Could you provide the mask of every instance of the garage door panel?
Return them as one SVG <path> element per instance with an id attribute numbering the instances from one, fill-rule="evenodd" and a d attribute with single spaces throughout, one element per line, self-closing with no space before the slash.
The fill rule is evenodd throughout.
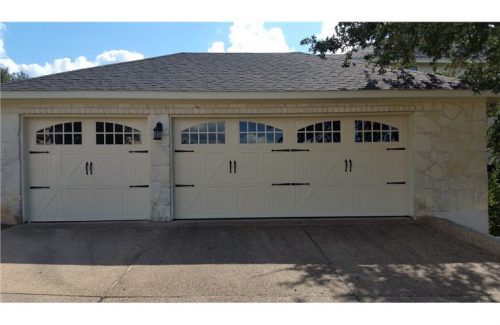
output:
<path id="1" fill-rule="evenodd" d="M 230 177 L 229 170 L 230 168 L 229 163 L 229 159 L 227 159 L 227 153 L 215 152 L 213 153 L 205 153 L 206 161 L 205 166 L 201 167 L 205 172 L 201 180 L 204 184 L 208 183 L 227 182 Z"/>
<path id="2" fill-rule="evenodd" d="M 379 193 L 380 211 L 382 215 L 404 215 L 408 210 L 407 201 L 408 203 L 408 195 L 407 188 L 406 184 L 396 184 L 394 185 L 388 185 L 382 186 Z"/>
<path id="3" fill-rule="evenodd" d="M 123 208 L 123 190 L 112 187 L 110 188 L 101 188 L 93 190 L 94 210 L 94 215 L 97 219 L 101 219 L 105 218 L 114 219 L 121 217 L 124 213 Z"/>
<path id="4" fill-rule="evenodd" d="M 397 151 L 387 151 L 379 153 L 379 168 L 378 173 L 382 180 L 389 181 L 406 181 L 407 157 L 406 151 L 400 150 Z"/>
<path id="5" fill-rule="evenodd" d="M 174 157 L 176 182 L 179 183 L 190 183 L 195 181 L 193 180 L 202 180 L 206 179 L 206 160 L 205 153 L 197 153 L 176 153 Z"/>
<path id="6" fill-rule="evenodd" d="M 56 173 L 59 169 L 58 164 L 59 160 L 57 155 L 53 154 L 30 154 L 30 159 L 29 172 L 31 185 L 36 186 L 46 185 L 53 184 L 57 180 Z"/>
<path id="7" fill-rule="evenodd" d="M 76 153 L 68 153 L 70 154 L 61 153 L 60 157 L 61 161 L 60 167 L 61 165 L 60 173 L 62 174 L 62 178 L 59 183 L 62 184 L 62 187 L 68 187 L 86 185 L 90 184 L 93 180 L 87 175 L 86 166 L 87 162 L 84 157 L 80 154 Z"/>
<path id="8" fill-rule="evenodd" d="M 322 197 L 322 216 L 344 216 L 349 215 L 352 204 L 352 188 L 347 186 L 321 186 L 320 190 Z"/>
<path id="9" fill-rule="evenodd" d="M 180 219 L 193 218 L 202 218 L 206 217 L 206 194 L 204 188 L 176 188 L 175 194 L 176 204 L 175 209 L 176 213 L 176 217 Z"/>
<path id="10" fill-rule="evenodd" d="M 144 167 L 148 165 L 149 161 L 149 156 L 146 154 L 125 154 L 122 156 L 123 170 L 123 179 L 127 181 L 130 184 L 149 184 L 150 175 L 149 174 L 149 169 Z"/>
<path id="11" fill-rule="evenodd" d="M 100 153 L 96 154 L 92 160 L 93 164 L 92 173 L 93 177 L 92 180 L 97 184 L 107 184 L 111 183 L 116 184 L 124 184 L 123 174 L 124 176 L 123 161 L 122 154 L 114 152 L 115 153 L 106 153 L 108 154 Z"/>
<path id="12" fill-rule="evenodd" d="M 123 203 L 123 213 L 122 217 L 125 219 L 145 219 L 149 218 L 151 212 L 150 209 L 150 188 L 133 188 L 123 191 L 124 196 Z"/>
<path id="13" fill-rule="evenodd" d="M 352 216 L 369 216 L 378 215 L 378 211 L 377 200 L 378 197 L 377 192 L 377 187 L 372 185 L 364 186 L 352 186 L 352 197 L 353 203 L 351 206 Z"/>
<path id="14" fill-rule="evenodd" d="M 61 199 L 57 194 L 56 190 L 46 189 L 30 189 L 30 209 L 29 213 L 31 217 L 42 221 L 49 221 L 55 218 L 60 217 Z"/>
<path id="15" fill-rule="evenodd" d="M 256 182 L 260 182 L 263 178 L 264 165 L 263 152 L 258 152 L 250 151 L 248 152 L 242 152 L 233 159 L 237 164 L 235 168 L 236 172 L 235 173 L 239 182 L 250 183 Z"/>
<path id="16" fill-rule="evenodd" d="M 87 220 L 93 216 L 93 191 L 90 189 L 66 189 L 60 192 L 61 202 L 61 208 L 56 215 L 58 216 L 58 220 L 66 220 L 70 221 L 83 220 Z"/>
<path id="17" fill-rule="evenodd" d="M 371 184 L 376 183 L 379 177 L 378 172 L 378 165 L 379 163 L 378 158 L 379 156 L 378 152 L 370 151 L 366 152 L 356 152 L 348 153 L 349 160 L 348 162 L 349 176 L 352 181 L 358 184 L 369 183 Z"/>
<path id="18" fill-rule="evenodd" d="M 290 152 L 264 152 L 264 176 L 268 183 L 277 182 L 283 182 L 289 179 L 291 174 L 293 171 L 293 161 L 290 156 Z"/>
<path id="19" fill-rule="evenodd" d="M 222 185 L 220 186 L 214 186 L 206 187 L 205 191 L 206 197 L 206 212 L 207 216 L 214 218 L 221 217 L 237 217 L 238 215 L 237 207 L 238 201 L 238 193 L 235 187 Z"/>
<path id="20" fill-rule="evenodd" d="M 246 186 L 238 187 L 238 212 L 239 216 L 244 217 L 257 217 L 261 216 L 265 214 L 265 191 L 263 185 L 258 185 L 254 186 L 248 185 Z"/>
<path id="21" fill-rule="evenodd" d="M 322 204 L 322 194 L 320 188 L 316 187 L 306 186 L 294 186 L 292 188 L 295 193 L 295 209 L 299 214 L 301 216 L 319 216 L 324 215 Z"/>
<path id="22" fill-rule="evenodd" d="M 294 212 L 294 203 L 295 194 L 293 190 L 290 186 L 271 186 L 266 188 L 265 203 L 266 210 L 266 214 L 270 216 L 293 216 Z"/>

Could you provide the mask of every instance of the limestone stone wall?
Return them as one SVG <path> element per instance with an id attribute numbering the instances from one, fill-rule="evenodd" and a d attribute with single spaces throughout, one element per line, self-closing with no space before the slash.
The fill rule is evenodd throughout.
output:
<path id="1" fill-rule="evenodd" d="M 487 182 L 486 123 L 486 105 L 479 103 L 423 103 L 423 109 L 414 113 L 414 200 L 415 216 L 433 216 L 449 219 L 468 226 L 482 232 L 487 232 Z"/>
<path id="2" fill-rule="evenodd" d="M 151 173 L 150 187 L 152 207 L 151 216 L 154 221 L 167 221 L 172 219 L 170 117 L 196 115 L 258 115 L 345 114 L 374 113 L 386 114 L 399 113 L 408 115 L 410 119 L 410 139 L 412 172 L 414 203 L 413 216 L 432 216 L 446 218 L 486 233 L 487 223 L 486 122 L 485 104 L 479 100 L 454 101 L 450 99 L 444 100 L 399 100 L 385 101 L 373 99 L 369 100 L 264 102 L 257 101 L 237 102 L 147 102 L 76 102 L 71 101 L 50 103 L 25 102 L 2 104 L 1 138 L 2 154 L 1 164 L 2 172 L 2 222 L 21 221 L 20 142 L 20 113 L 31 116 L 56 115 L 123 115 L 144 116 L 148 118 L 149 131 L 152 139 L 154 127 L 159 120 L 165 128 L 161 142 L 152 140 L 150 145 Z"/>
<path id="3" fill-rule="evenodd" d="M 19 114 L 14 110 L 2 110 L 1 117 L 1 130 L 0 134 L 1 138 L 1 176 L 0 180 L 1 186 L 1 222 L 7 224 L 17 224 L 21 219 L 21 191 L 20 172 L 21 168 L 20 159 L 20 125 Z"/>

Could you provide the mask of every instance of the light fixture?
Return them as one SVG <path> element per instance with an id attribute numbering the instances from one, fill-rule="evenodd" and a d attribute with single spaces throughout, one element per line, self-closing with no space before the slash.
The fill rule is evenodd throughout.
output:
<path id="1" fill-rule="evenodd" d="M 154 140 L 161 140 L 163 130 L 163 126 L 161 122 L 157 122 L 157 123 L 154 129 L 153 128 L 154 134 Z"/>

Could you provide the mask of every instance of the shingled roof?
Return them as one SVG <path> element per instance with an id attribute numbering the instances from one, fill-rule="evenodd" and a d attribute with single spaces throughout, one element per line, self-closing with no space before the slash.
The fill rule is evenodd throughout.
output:
<path id="1" fill-rule="evenodd" d="M 179 92 L 245 92 L 322 91 L 390 89 L 463 89 L 467 86 L 455 79 L 408 70 L 392 71 L 382 75 L 366 66 L 364 62 L 358 62 L 347 68 L 343 67 L 343 56 L 331 55 L 324 59 L 314 55 L 302 53 L 180 53 L 141 60 L 95 67 L 50 75 L 2 84 L 2 91 L 156 91 Z"/>

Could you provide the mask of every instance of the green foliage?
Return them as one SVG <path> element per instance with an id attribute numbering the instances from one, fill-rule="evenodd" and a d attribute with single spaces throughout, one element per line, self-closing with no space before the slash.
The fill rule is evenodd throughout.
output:
<path id="1" fill-rule="evenodd" d="M 407 68 L 415 65 L 415 56 L 416 50 L 428 56 L 435 71 L 437 60 L 445 58 L 449 60 L 450 75 L 462 70 L 461 79 L 469 84 L 476 93 L 486 90 L 491 90 L 495 93 L 500 93 L 500 31 L 496 23 L 369 23 L 355 22 L 353 23 L 339 23 L 335 28 L 335 34 L 323 40 L 319 40 L 314 36 L 302 40 L 300 45 L 310 45 L 310 51 L 323 57 L 329 52 L 334 53 L 342 52 L 346 54 L 345 66 L 349 65 L 355 52 L 369 48 L 373 50 L 363 57 L 378 68 L 380 73 L 384 73 L 388 67 L 399 68 Z"/>
<path id="2" fill-rule="evenodd" d="M 492 119 L 493 123 L 488 127 L 488 149 L 493 163 L 494 169 L 489 178 L 489 191 L 488 200 L 489 222 L 489 233 L 495 236 L 500 236 L 500 105 L 491 105 L 488 109 L 488 117 Z"/>
<path id="3" fill-rule="evenodd" d="M 22 71 L 15 73 L 9 73 L 9 72 L 8 68 L 0 68 L 0 83 L 4 83 L 12 81 L 20 80 L 29 79 L 29 75 Z"/>

